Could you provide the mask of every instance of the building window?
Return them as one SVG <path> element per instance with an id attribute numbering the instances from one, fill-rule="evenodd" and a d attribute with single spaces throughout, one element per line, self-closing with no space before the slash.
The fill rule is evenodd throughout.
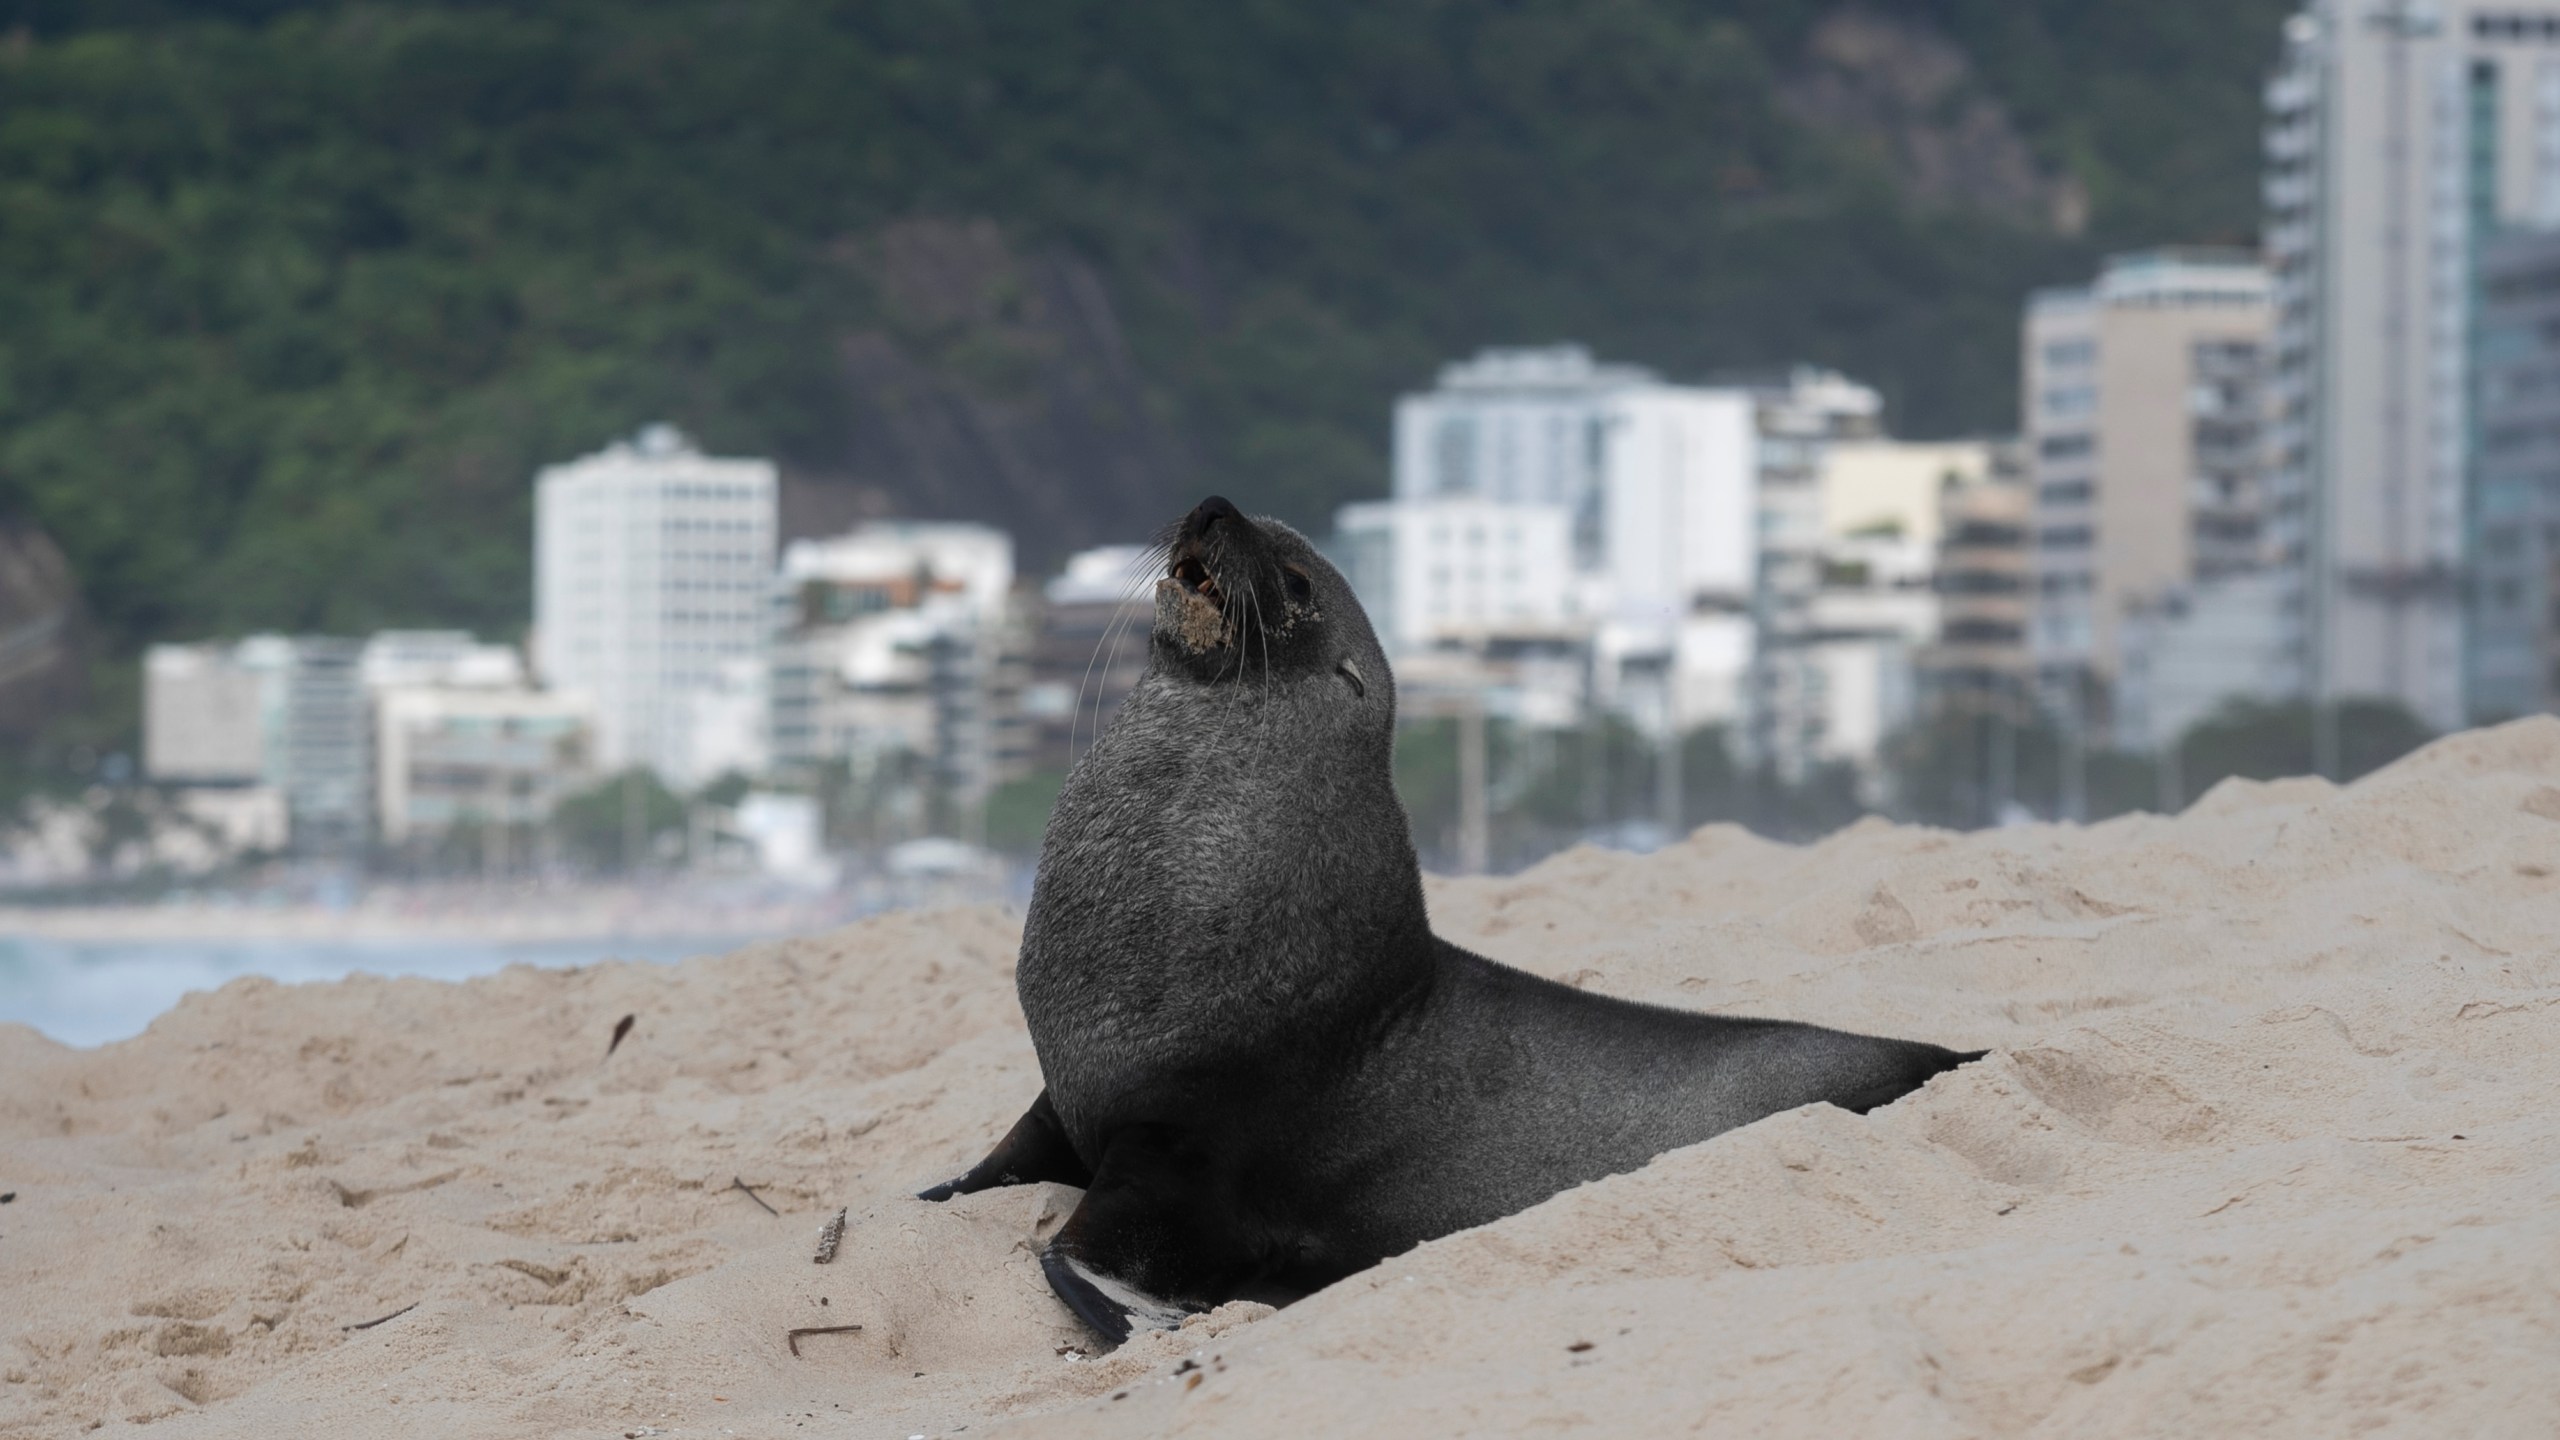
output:
<path id="1" fill-rule="evenodd" d="M 1468 494 L 1475 490 L 1476 427 L 1472 416 L 1453 415 L 1441 418 L 1434 438 L 1435 488 L 1440 494 Z"/>
<path id="2" fill-rule="evenodd" d="M 2094 387 L 2080 385 L 2051 388 L 2044 392 L 2041 403 L 2044 415 L 2053 418 L 2073 418 L 2093 413 L 2097 405 Z"/>

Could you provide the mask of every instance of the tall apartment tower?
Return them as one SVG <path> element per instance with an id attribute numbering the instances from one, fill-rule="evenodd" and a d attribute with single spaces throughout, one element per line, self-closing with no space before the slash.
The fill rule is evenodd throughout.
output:
<path id="1" fill-rule="evenodd" d="M 1401 503 L 1451 499 L 1552 508 L 1567 518 L 1579 609 L 1589 618 L 1667 631 L 1702 593 L 1739 601 L 1750 591 L 1752 566 L 1753 446 L 1750 401 L 1739 392 L 1671 385 L 1639 367 L 1598 363 L 1580 346 L 1490 351 L 1444 369 L 1435 390 L 1401 398 L 1396 411 L 1394 498 Z"/>
<path id="2" fill-rule="evenodd" d="M 2480 248 L 2479 306 L 2474 345 L 2474 447 L 2469 502 L 2469 602 L 2465 675 L 2468 716 L 2475 724 L 2560 709 L 2560 230 L 2508 233 Z"/>
<path id="3" fill-rule="evenodd" d="M 1436 389 L 1400 398 L 1395 417 L 1393 499 L 1385 506 L 1351 506 L 1339 522 L 1354 581 L 1389 643 L 1568 629 L 1591 636 L 1595 700 L 1682 729 L 1730 719 L 1748 644 L 1748 608 L 1755 581 L 1758 465 L 1753 396 L 1744 390 L 1673 385 L 1638 367 L 1597 363 L 1581 346 L 1488 350 L 1442 371 Z"/>
<path id="4" fill-rule="evenodd" d="M 2501 226 L 2560 223 L 2560 0 L 2315 0 L 2286 24 L 2281 59 L 2266 89 L 2265 244 L 2277 291 L 2269 536 L 2290 578 L 2288 605 L 2298 617 L 2305 686 L 2317 696 L 2395 698 L 2439 729 L 2463 724 L 2466 477 L 2472 427 L 2469 339 L 2478 292 L 2476 260 L 2482 241 Z"/>
<path id="5" fill-rule="evenodd" d="M 2209 586 L 2257 569 L 2266 558 L 2261 477 L 2264 357 L 2273 320 L 2267 271 L 2245 253 L 2162 250 L 2114 257 L 2091 287 L 2038 292 L 2025 314 L 2022 430 L 2033 480 L 2033 660 L 2045 702 L 2098 734 L 2109 731 L 2126 617 L 2190 586 Z M 2284 676 L 2265 680 L 2279 694 L 2294 687 Z"/>
<path id="6" fill-rule="evenodd" d="M 673 786 L 691 788 L 732 769 L 753 772 L 763 767 L 766 674 L 777 519 L 777 475 L 770 461 L 707 458 L 670 426 L 650 426 L 629 442 L 541 472 L 537 489 L 534 659 L 546 686 L 584 693 L 596 706 L 596 763 L 606 772 L 643 764 Z"/>

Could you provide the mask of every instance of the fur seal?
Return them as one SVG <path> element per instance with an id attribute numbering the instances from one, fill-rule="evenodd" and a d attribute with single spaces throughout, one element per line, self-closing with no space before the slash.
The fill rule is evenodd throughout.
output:
<path id="1" fill-rule="evenodd" d="M 1514 1213 L 1575 1184 L 1640 1167 L 1659 1154 L 1796 1106 L 1823 1101 L 1864 1113 L 1976 1055 L 1788 1022 L 1680 1012 L 1592 994 L 1497 964 L 1433 935 L 1406 817 L 1390 780 L 1395 698 L 1392 670 L 1348 584 L 1300 534 L 1212 496 L 1168 533 L 1145 676 L 1065 784 L 1048 825 L 1019 957 L 1017 988 L 1047 1087 L 983 1162 L 922 1199 L 1045 1180 L 1084 1188 L 1083 1199 L 1042 1256 L 1049 1283 L 1078 1316 L 1111 1342 L 1236 1298 L 1286 1303 L 1424 1241 Z"/>

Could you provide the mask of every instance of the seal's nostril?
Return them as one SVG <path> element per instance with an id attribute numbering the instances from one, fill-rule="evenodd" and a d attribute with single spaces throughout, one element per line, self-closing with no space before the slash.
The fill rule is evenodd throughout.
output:
<path id="1" fill-rule="evenodd" d="M 1184 533 L 1192 538 L 1204 535 L 1220 520 L 1242 520 L 1241 512 L 1230 502 L 1221 496 L 1212 495 L 1199 503 L 1186 519 Z"/>

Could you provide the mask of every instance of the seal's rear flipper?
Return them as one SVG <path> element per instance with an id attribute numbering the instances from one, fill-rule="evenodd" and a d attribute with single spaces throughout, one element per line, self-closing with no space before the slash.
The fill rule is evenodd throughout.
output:
<path id="1" fill-rule="evenodd" d="M 935 1202 L 997 1186 L 1051 1182 L 1082 1187 L 1090 1183 L 1093 1176 L 1074 1151 L 1045 1089 L 989 1155 L 964 1175 L 919 1192 L 919 1198 Z"/>
<path id="2" fill-rule="evenodd" d="M 1083 1322 L 1114 1346 L 1124 1342 L 1136 1328 L 1176 1329 L 1190 1309 L 1151 1296 L 1094 1268 L 1053 1246 L 1042 1254 L 1042 1268 L 1054 1291 Z"/>
<path id="3" fill-rule="evenodd" d="M 1919 1089 L 1934 1077 L 1986 1057 L 1988 1051 L 1956 1052 L 1922 1042 L 1876 1040 L 1867 1042 L 1887 1049 L 1892 1060 L 1853 1087 L 1830 1098 L 1833 1104 L 1862 1115 Z"/>
<path id="4" fill-rule="evenodd" d="M 1259 1258 L 1217 1165 L 1207 1160 L 1185 1136 L 1161 1124 L 1133 1127 L 1111 1138 L 1082 1200 L 1042 1256 L 1043 1271 L 1060 1298 L 1095 1331 L 1116 1345 L 1137 1328 L 1173 1328 L 1185 1317 L 1237 1297 L 1240 1286 L 1260 1273 Z"/>

